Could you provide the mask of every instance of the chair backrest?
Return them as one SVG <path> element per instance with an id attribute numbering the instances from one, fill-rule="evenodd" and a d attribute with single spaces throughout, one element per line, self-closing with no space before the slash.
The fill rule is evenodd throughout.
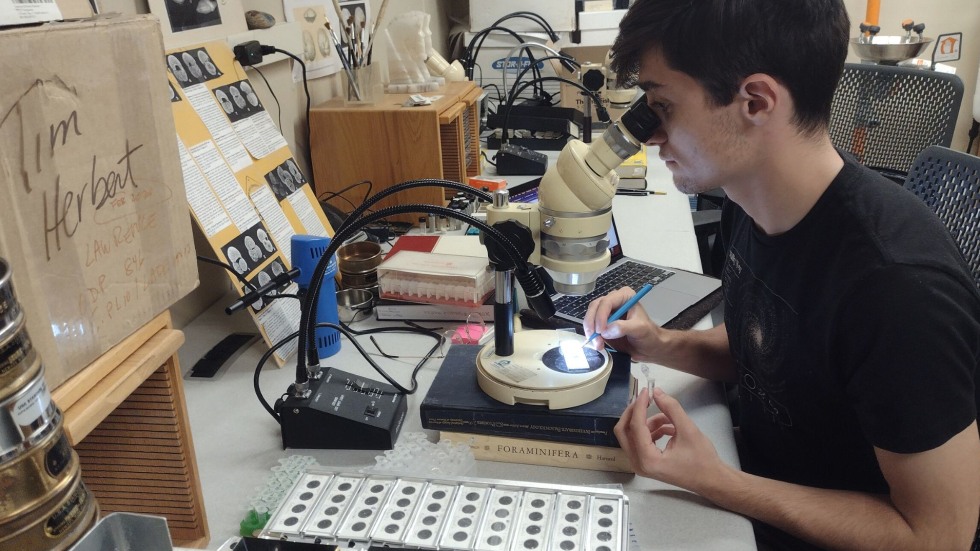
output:
<path id="1" fill-rule="evenodd" d="M 980 287 L 980 157 L 938 146 L 929 146 L 915 160 L 906 180 L 905 187 L 923 200 L 938 216 L 947 228 L 960 249 L 971 269 L 976 282 Z"/>
<path id="2" fill-rule="evenodd" d="M 867 166 L 883 172 L 897 174 L 899 182 L 909 170 L 918 153 L 930 145 L 950 146 L 963 95 L 963 82 L 955 75 L 924 69 L 863 63 L 849 64 L 845 66 L 833 98 L 830 127 L 830 135 L 834 145 L 855 155 L 858 160 Z"/>

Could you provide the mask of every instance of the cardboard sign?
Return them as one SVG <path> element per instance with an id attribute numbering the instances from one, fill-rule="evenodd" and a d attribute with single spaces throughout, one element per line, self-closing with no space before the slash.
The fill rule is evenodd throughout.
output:
<path id="1" fill-rule="evenodd" d="M 159 24 L 153 18 L 139 15 L 15 29 L 0 33 L 0 51 L 4 52 L 4 76 L 0 83 L 0 255 L 10 262 L 16 294 L 26 313 L 28 331 L 43 356 L 49 386 L 55 387 L 192 290 L 198 284 L 195 252 L 169 103 Z"/>

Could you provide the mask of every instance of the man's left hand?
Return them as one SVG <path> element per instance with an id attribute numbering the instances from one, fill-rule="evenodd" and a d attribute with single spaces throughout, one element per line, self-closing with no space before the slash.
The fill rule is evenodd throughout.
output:
<path id="1" fill-rule="evenodd" d="M 646 388 L 637 397 L 626 409 L 613 430 L 620 444 L 626 452 L 635 474 L 653 478 L 701 494 L 711 482 L 719 480 L 730 467 L 722 462 L 710 440 L 704 435 L 687 414 L 677 400 L 663 392 L 660 388 L 654 388 L 653 399 L 661 412 L 647 418 L 646 412 L 651 399 Z M 665 436 L 670 437 L 663 449 L 657 446 L 656 441 Z"/>

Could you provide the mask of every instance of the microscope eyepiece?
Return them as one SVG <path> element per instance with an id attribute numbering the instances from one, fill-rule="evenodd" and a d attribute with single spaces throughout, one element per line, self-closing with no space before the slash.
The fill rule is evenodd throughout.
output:
<path id="1" fill-rule="evenodd" d="M 661 124 L 661 120 L 653 111 L 646 102 L 645 95 L 640 95 L 618 121 L 639 143 L 644 143 L 649 140 L 657 129 Z"/>

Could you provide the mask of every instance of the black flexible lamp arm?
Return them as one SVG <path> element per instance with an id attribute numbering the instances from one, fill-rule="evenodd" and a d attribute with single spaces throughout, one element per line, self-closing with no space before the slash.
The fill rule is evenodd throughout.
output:
<path id="1" fill-rule="evenodd" d="M 519 43 L 523 42 L 520 36 L 514 31 L 508 28 L 497 25 L 493 25 L 480 31 L 473 36 L 464 52 L 465 57 L 463 60 L 467 78 L 473 80 L 473 69 L 475 65 L 477 55 L 482 46 L 483 42 L 488 34 L 495 30 L 506 32 L 512 36 Z M 477 47 L 476 43 L 478 40 L 481 42 Z"/>
<path id="2" fill-rule="evenodd" d="M 392 215 L 423 212 L 445 216 L 463 221 L 483 231 L 486 237 L 500 243 L 505 243 L 505 250 L 511 251 L 511 259 L 514 263 L 515 274 L 525 292 L 529 304 L 539 316 L 546 319 L 554 315 L 554 306 L 538 274 L 528 262 L 526 256 L 521 259 L 521 253 L 501 232 L 481 221 L 453 209 L 431 205 L 417 204 L 397 206 L 386 208 L 345 225 L 334 236 L 318 262 L 310 281 L 310 290 L 304 298 L 302 303 L 297 358 L 295 392 L 302 393 L 308 383 L 308 366 L 317 366 L 319 362 L 316 347 L 308 345 L 314 341 L 313 334 L 315 330 L 314 313 L 323 279 L 330 259 L 343 242 L 364 226 Z"/>
<path id="3" fill-rule="evenodd" d="M 569 62 L 573 68 L 580 68 L 581 64 L 573 59 L 571 59 L 561 55 L 551 55 L 538 59 L 539 62 L 555 59 Z M 527 73 L 534 68 L 530 65 L 524 68 L 517 76 L 514 82 L 511 86 L 511 89 L 508 93 L 508 98 L 513 94 L 521 80 Z M 543 78 L 542 76 L 537 78 Z"/>
<path id="4" fill-rule="evenodd" d="M 558 77 L 545 76 L 534 79 L 521 84 L 520 88 L 516 89 L 516 92 L 509 97 L 506 106 L 507 110 L 504 115 L 504 119 L 501 128 L 501 143 L 506 142 L 508 138 L 507 133 L 509 117 L 512 105 L 515 100 L 523 90 L 537 82 L 557 81 L 565 83 L 578 88 L 591 97 L 595 103 L 597 114 L 601 122 L 609 122 L 610 118 L 607 110 L 602 104 L 595 92 L 589 90 L 579 83 L 564 78 Z"/>
<path id="5" fill-rule="evenodd" d="M 518 18 L 528 19 L 537 23 L 546 33 L 552 42 L 556 43 L 560 41 L 560 37 L 558 35 L 544 17 L 536 13 L 528 11 L 518 11 L 505 15 L 496 21 L 491 25 L 496 26 L 509 19 Z M 571 55 L 562 55 L 559 59 L 568 71 L 574 71 L 574 67 L 579 65 Z"/>
<path id="6" fill-rule="evenodd" d="M 356 221 L 371 207 L 384 198 L 402 191 L 418 187 L 441 187 L 473 195 L 486 202 L 493 202 L 493 197 L 490 193 L 476 189 L 471 186 L 448 180 L 428 178 L 404 182 L 385 188 L 367 199 L 346 217 L 338 231 L 347 225 L 349 221 Z"/>
<path id="7" fill-rule="evenodd" d="M 527 19 L 535 22 L 548 34 L 550 39 L 554 42 L 558 42 L 559 38 L 550 24 L 546 21 L 544 17 L 536 13 L 528 11 L 518 11 L 505 15 L 493 23 L 492 26 L 495 26 L 509 19 L 520 18 Z"/>

